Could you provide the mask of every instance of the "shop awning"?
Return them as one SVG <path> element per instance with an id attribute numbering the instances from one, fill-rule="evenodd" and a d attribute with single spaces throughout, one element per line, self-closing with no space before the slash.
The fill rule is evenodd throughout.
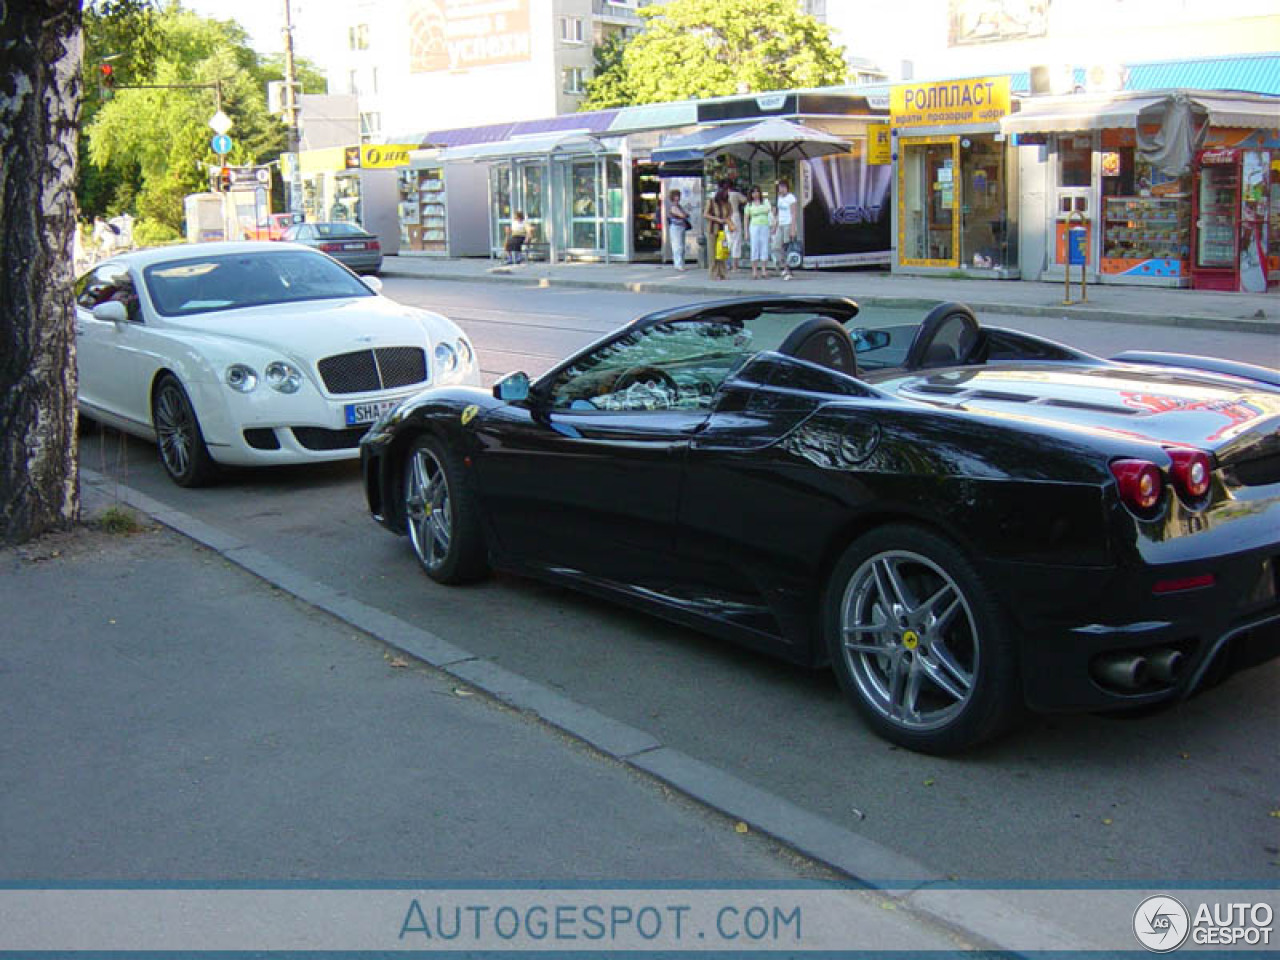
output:
<path id="1" fill-rule="evenodd" d="M 1211 126 L 1273 129 L 1280 128 L 1280 98 L 1257 94 L 1204 93 L 1189 91 L 1160 91 L 1129 95 L 1072 95 L 1023 99 L 1020 111 L 1001 118 L 1001 131 L 1006 134 L 1023 134 L 1086 131 L 1115 128 L 1134 128 L 1141 119 L 1159 122 L 1161 112 L 1178 96 L 1185 98 L 1197 113 L 1207 114 Z"/>
<path id="2" fill-rule="evenodd" d="M 1145 110 L 1162 106 L 1168 98 L 1164 96 L 1150 96 L 1117 100 L 1078 96 L 1023 100 L 1021 110 L 1003 117 L 999 123 L 1004 134 L 1021 134 L 1087 131 L 1116 128 L 1134 128 L 1141 113 Z"/>
<path id="3" fill-rule="evenodd" d="M 469 160 L 474 161 L 545 157 L 555 153 L 600 153 L 604 148 L 598 138 L 579 130 L 523 137 L 516 137 L 496 142 L 473 144 L 444 150 L 440 159 L 447 161 Z"/>

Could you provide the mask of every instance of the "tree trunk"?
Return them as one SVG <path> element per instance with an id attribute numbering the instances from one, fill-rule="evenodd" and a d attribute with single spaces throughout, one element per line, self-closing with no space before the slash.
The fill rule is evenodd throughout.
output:
<path id="1" fill-rule="evenodd" d="M 76 441 L 73 276 L 73 244 L 76 216 L 74 191 L 81 87 L 81 0 L 0 0 L 0 209 L 0 542 L 23 542 L 50 530 L 69 528 L 78 519 L 79 499 Z"/>

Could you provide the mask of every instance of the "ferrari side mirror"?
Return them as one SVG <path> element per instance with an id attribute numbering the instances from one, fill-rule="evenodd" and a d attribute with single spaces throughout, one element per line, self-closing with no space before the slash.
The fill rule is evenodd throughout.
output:
<path id="1" fill-rule="evenodd" d="M 524 401 L 529 397 L 530 389 L 530 381 L 528 375 L 522 371 L 506 374 L 493 385 L 493 396 L 497 399 L 507 403 L 516 403 Z"/>

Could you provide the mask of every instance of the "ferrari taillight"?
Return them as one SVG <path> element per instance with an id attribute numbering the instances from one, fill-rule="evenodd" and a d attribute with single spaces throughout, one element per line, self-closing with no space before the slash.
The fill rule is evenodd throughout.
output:
<path id="1" fill-rule="evenodd" d="M 1110 462 L 1110 470 L 1116 481 L 1120 498 L 1129 509 L 1141 515 L 1151 514 L 1159 503 L 1163 493 L 1164 481 L 1160 470 L 1153 462 L 1137 459 L 1121 459 Z"/>
<path id="2" fill-rule="evenodd" d="M 1184 498 L 1191 501 L 1201 500 L 1209 491 L 1211 478 L 1211 466 L 1209 458 L 1205 452 L 1190 448 L 1168 448 L 1167 452 L 1172 462 L 1170 469 L 1173 485 Z"/>

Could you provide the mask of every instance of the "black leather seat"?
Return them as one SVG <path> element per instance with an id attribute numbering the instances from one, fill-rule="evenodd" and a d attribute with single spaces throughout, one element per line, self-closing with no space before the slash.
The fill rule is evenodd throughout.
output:
<path id="1" fill-rule="evenodd" d="M 807 320 L 790 333 L 778 348 L 778 352 L 829 368 L 851 376 L 858 376 L 855 347 L 847 330 L 842 324 L 830 317 L 820 316 Z"/>

